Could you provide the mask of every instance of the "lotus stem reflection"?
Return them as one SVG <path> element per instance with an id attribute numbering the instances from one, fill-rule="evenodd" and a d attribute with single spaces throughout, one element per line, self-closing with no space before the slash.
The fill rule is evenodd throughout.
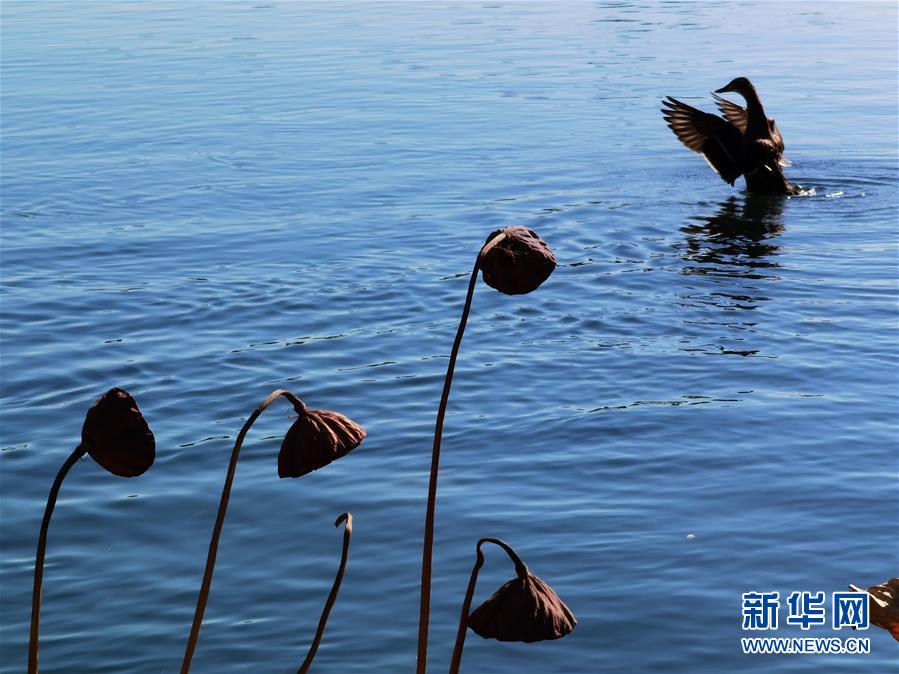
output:
<path id="1" fill-rule="evenodd" d="M 572 613 L 551 587 L 531 573 L 512 548 L 499 539 L 487 537 L 479 540 L 476 547 L 477 555 L 461 610 L 460 621 L 450 667 L 449 674 L 458 674 L 468 627 L 484 638 L 492 638 L 502 641 L 513 641 L 529 643 L 560 638 L 570 633 L 578 623 Z M 517 577 L 506 583 L 473 612 L 469 613 L 479 571 L 485 561 L 481 546 L 488 541 L 504 549 L 514 563 Z"/>
<path id="2" fill-rule="evenodd" d="M 359 445 L 366 435 L 364 429 L 343 415 L 325 410 L 309 410 L 303 401 L 289 391 L 278 389 L 265 398 L 245 422 L 238 435 L 231 456 L 210 543 L 208 555 L 191 629 L 181 668 L 181 674 L 188 674 L 196 646 L 210 589 L 221 531 L 223 526 L 240 449 L 248 430 L 265 409 L 280 397 L 286 398 L 293 406 L 298 416 L 287 433 L 282 444 L 278 461 L 279 477 L 299 477 L 320 468 L 345 455 Z M 328 605 L 322 619 L 327 620 Z M 342 567 L 337 580 L 342 579 L 343 572 Z M 348 550 L 348 538 L 344 550 Z M 336 587 L 332 592 L 336 599 Z M 319 630 L 325 630 L 322 622 Z M 351 530 L 349 519 L 347 530 Z M 317 649 L 317 640 L 313 645 Z"/>
<path id="3" fill-rule="evenodd" d="M 48 529 L 61 485 L 69 470 L 87 453 L 106 470 L 115 475 L 126 477 L 139 476 L 151 466 L 155 458 L 155 439 L 133 397 L 125 389 L 113 388 L 99 397 L 87 413 L 82 430 L 82 441 L 64 462 L 58 473 L 50 490 L 40 530 L 36 554 L 28 658 L 28 674 L 38 674 L 39 630 L 43 572 Z"/>
<path id="4" fill-rule="evenodd" d="M 478 273 L 482 270 L 485 283 L 505 294 L 524 294 L 535 290 L 549 277 L 556 265 L 554 256 L 548 245 L 533 231 L 524 227 L 510 227 L 491 233 L 479 253 L 474 264 L 460 321 L 452 348 L 436 420 L 432 453 L 424 533 L 421 580 L 421 592 L 417 660 L 417 674 L 426 674 L 433 544 L 437 481 L 443 424 L 457 358 L 470 310 Z"/>

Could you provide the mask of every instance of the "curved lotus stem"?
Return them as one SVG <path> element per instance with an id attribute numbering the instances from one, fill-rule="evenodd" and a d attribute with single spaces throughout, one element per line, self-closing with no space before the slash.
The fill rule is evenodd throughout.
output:
<path id="1" fill-rule="evenodd" d="M 305 411 L 306 407 L 301 400 L 288 391 L 279 388 L 264 399 L 246 421 L 238 435 L 231 456 L 209 547 L 206 565 L 191 629 L 181 668 L 181 674 L 188 674 L 195 649 L 210 589 L 219 541 L 225 517 L 238 458 L 242 443 L 249 429 L 264 410 L 280 397 L 284 397 L 292 403 L 298 412 Z"/>
<path id="2" fill-rule="evenodd" d="M 505 550 L 514 563 L 518 576 L 524 578 L 528 573 L 528 569 L 512 548 L 502 541 L 491 537 L 486 537 L 479 540 L 476 547 L 476 561 L 473 567 L 461 611 L 460 621 L 450 667 L 449 674 L 458 674 L 461 662 L 463 648 L 468 626 L 467 621 L 479 571 L 485 560 L 481 548 L 482 544 L 486 542 L 492 543 L 501 547 Z"/>
<path id="3" fill-rule="evenodd" d="M 421 591 L 417 662 L 417 674 L 425 674 L 426 668 L 430 604 L 431 577 L 437 480 L 443 424 L 454 372 L 455 365 L 469 314 L 481 261 L 488 251 L 505 238 L 507 232 L 503 231 L 482 246 L 473 267 L 460 321 L 452 348 L 436 420 L 431 463 L 424 535 L 421 581 Z"/>
<path id="4" fill-rule="evenodd" d="M 44 515 L 41 525 L 36 555 L 29 645 L 28 660 L 28 674 L 34 674 L 38 673 L 39 628 L 43 571 L 47 536 L 49 525 L 61 485 L 66 475 L 78 460 L 85 455 L 86 450 L 80 443 L 60 468 L 49 493 Z"/>
<path id="5" fill-rule="evenodd" d="M 286 434 L 279 454 L 278 471 L 280 477 L 299 477 L 320 468 L 345 455 L 360 444 L 366 434 L 362 427 L 340 414 L 326 410 L 308 410 L 302 400 L 286 390 L 279 389 L 272 392 L 256 409 L 247 420 L 238 435 L 232 452 L 220 503 L 210 543 L 208 555 L 193 621 L 181 669 L 181 674 L 188 674 L 196 646 L 210 589 L 220 535 L 223 525 L 240 449 L 248 430 L 263 411 L 278 398 L 283 396 L 292 403 L 298 417 Z"/>
<path id="6" fill-rule="evenodd" d="M 336 600 L 345 571 L 348 559 L 353 518 L 351 513 L 347 512 L 339 516 L 335 523 L 335 527 L 339 527 L 341 523 L 345 522 L 342 553 L 340 564 L 331 590 L 325 604 L 315 636 L 304 661 L 298 670 L 297 674 L 306 674 L 309 669 L 316 654 L 324 632 L 330 612 Z"/>

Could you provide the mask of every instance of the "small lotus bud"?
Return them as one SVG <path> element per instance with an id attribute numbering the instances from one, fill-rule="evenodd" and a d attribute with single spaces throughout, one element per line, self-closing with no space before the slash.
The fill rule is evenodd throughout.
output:
<path id="1" fill-rule="evenodd" d="M 468 626 L 482 638 L 494 638 L 501 641 L 533 642 L 560 638 L 570 633 L 576 625 L 576 620 L 570 610 L 553 590 L 537 576 L 527 572 L 525 567 L 525 573 L 506 583 L 484 603 L 472 612 L 468 619 Z"/>
<path id="2" fill-rule="evenodd" d="M 338 413 L 325 410 L 309 410 L 303 409 L 288 431 L 281 446 L 278 461 L 278 473 L 280 477 L 298 477 L 319 469 L 342 457 L 357 447 L 366 436 L 365 430 L 353 421 Z"/>
<path id="3" fill-rule="evenodd" d="M 485 283 L 503 293 L 512 295 L 529 293 L 539 287 L 551 274 L 555 268 L 556 262 L 553 252 L 549 247 L 534 231 L 522 226 L 516 226 L 494 231 L 487 237 L 487 243 L 500 234 L 505 234 L 504 238 L 484 251 L 480 261 L 480 265 Z"/>
<path id="4" fill-rule="evenodd" d="M 153 464 L 155 457 L 155 439 L 134 398 L 122 388 L 112 388 L 97 400 L 87 413 L 82 431 L 82 445 L 92 458 L 108 471 L 118 476 L 131 477 L 141 475 Z"/>

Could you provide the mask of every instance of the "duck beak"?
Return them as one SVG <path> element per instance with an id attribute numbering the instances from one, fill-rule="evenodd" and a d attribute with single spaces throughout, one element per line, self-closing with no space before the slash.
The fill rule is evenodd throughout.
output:
<path id="1" fill-rule="evenodd" d="M 723 87 L 715 91 L 714 93 L 720 93 L 729 92 L 740 93 L 740 87 L 737 86 L 737 80 L 735 79 L 729 82 Z"/>

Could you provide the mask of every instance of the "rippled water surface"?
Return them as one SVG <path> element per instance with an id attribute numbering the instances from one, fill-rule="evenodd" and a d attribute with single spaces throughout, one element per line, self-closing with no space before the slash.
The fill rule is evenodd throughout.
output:
<path id="1" fill-rule="evenodd" d="M 313 671 L 406 673 L 414 670 L 422 528 L 433 423 L 445 368 L 475 253 L 490 230 L 509 224 L 531 226 L 554 248 L 560 267 L 537 293 L 509 298 L 479 283 L 447 415 L 437 515 L 430 670 L 446 669 L 477 537 L 501 536 L 566 600 L 580 621 L 569 638 L 541 644 L 504 644 L 469 636 L 463 671 L 494 673 L 895 671 L 897 644 L 873 628 L 871 656 L 742 656 L 740 594 L 752 590 L 844 590 L 847 583 L 875 584 L 898 574 L 896 317 L 897 112 L 895 3 L 775 3 L 49 3 L 5 1 L 2 6 L 2 605 L 2 669 L 24 672 L 35 544 L 48 487 L 79 437 L 84 412 L 111 385 L 133 392 L 157 436 L 157 462 L 144 477 L 112 478 L 89 458 L 77 464 L 64 484 L 49 536 L 40 659 L 45 673 L 169 673 L 179 668 L 231 445 L 246 416 L 273 388 L 290 388 L 313 406 L 340 410 L 366 426 L 370 437 L 348 457 L 299 480 L 277 479 L 276 450 L 290 420 L 287 404 L 275 404 L 250 431 L 239 466 L 193 672 L 291 672 L 302 661 L 339 558 L 340 534 L 331 523 L 345 509 L 356 517 L 349 570 Z M 667 129 L 657 108 L 667 94 L 712 111 L 710 92 L 739 74 L 752 78 L 786 139 L 790 179 L 816 192 L 800 199 L 752 199 L 721 181 Z M 478 602 L 514 572 L 503 553 L 490 549 L 475 598 Z"/>

